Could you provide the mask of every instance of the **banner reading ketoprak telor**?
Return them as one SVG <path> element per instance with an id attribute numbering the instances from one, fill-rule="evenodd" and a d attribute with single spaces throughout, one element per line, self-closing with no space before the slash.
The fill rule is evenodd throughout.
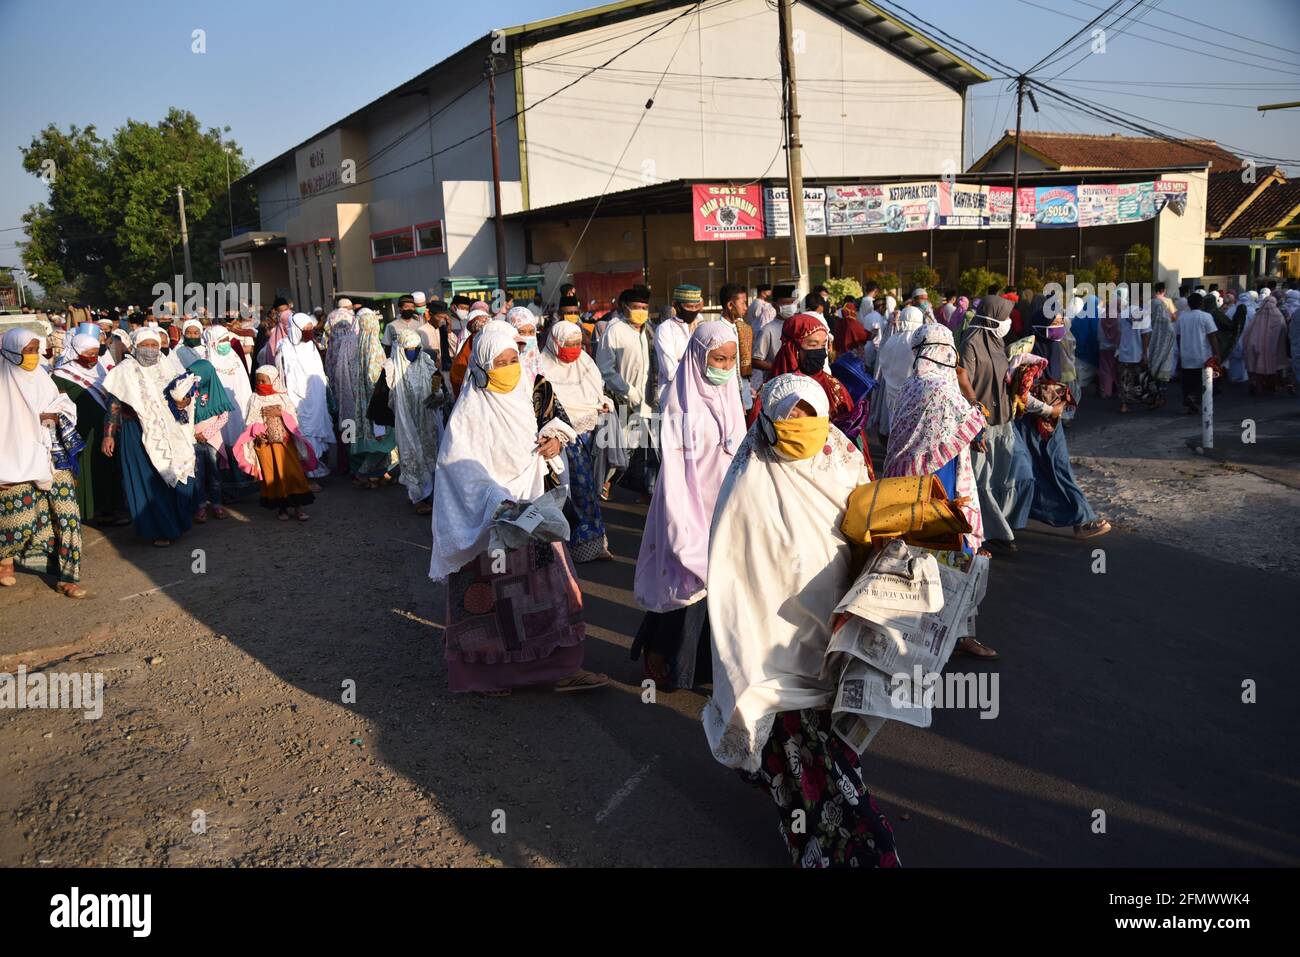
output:
<path id="1" fill-rule="evenodd" d="M 897 232 L 932 229 L 937 228 L 939 221 L 939 183 L 931 181 L 903 183 L 885 186 L 884 208 L 885 230 L 892 233 Z"/>
<path id="2" fill-rule="evenodd" d="M 714 241 L 744 239 L 761 239 L 764 235 L 762 189 L 757 183 L 740 187 L 696 184 L 692 186 L 694 241 Z"/>

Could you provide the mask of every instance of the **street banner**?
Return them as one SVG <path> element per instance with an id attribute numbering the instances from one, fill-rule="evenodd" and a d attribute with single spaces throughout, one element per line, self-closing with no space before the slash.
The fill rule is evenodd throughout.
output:
<path id="1" fill-rule="evenodd" d="M 988 194 L 988 214 L 987 227 L 995 229 L 1008 229 L 1010 225 L 1012 187 L 991 186 L 987 188 Z"/>
<path id="2" fill-rule="evenodd" d="M 1116 187 L 1117 193 L 1117 213 L 1119 223 L 1129 223 L 1142 221 L 1154 218 L 1155 213 L 1153 183 L 1144 183 L 1122 184 Z"/>
<path id="3" fill-rule="evenodd" d="M 1037 227 L 1036 216 L 1036 187 L 1020 187 L 1018 196 L 1017 229 L 1033 229 Z"/>
<path id="4" fill-rule="evenodd" d="M 1158 180 L 1153 183 L 1154 203 L 1154 214 L 1157 215 L 1167 207 L 1178 216 L 1182 216 L 1186 209 L 1188 200 L 1188 185 L 1187 181 L 1163 180 Z"/>
<path id="5" fill-rule="evenodd" d="M 845 235 L 884 232 L 884 199 L 885 187 L 881 185 L 828 186 L 826 193 L 827 234 L 832 235 Z"/>
<path id="6" fill-rule="evenodd" d="M 764 221 L 766 236 L 771 237 L 788 237 L 790 233 L 789 187 L 774 187 L 764 189 Z M 808 236 L 827 235 L 826 212 L 826 190 L 819 187 L 804 187 L 804 201 L 805 231 Z"/>
<path id="7" fill-rule="evenodd" d="M 714 241 L 763 238 L 762 188 L 756 184 L 736 187 L 704 184 L 692 184 L 692 210 L 695 241 Z"/>
<path id="8" fill-rule="evenodd" d="M 1035 222 L 1039 228 L 1052 228 L 1078 226 L 1079 213 L 1076 186 L 1054 186 L 1052 187 L 1036 187 L 1035 200 L 1036 205 Z"/>
<path id="9" fill-rule="evenodd" d="M 987 227 L 989 220 L 989 195 L 988 188 L 981 185 L 950 183 L 945 181 L 940 184 L 939 201 L 940 229 L 977 229 Z"/>
<path id="10" fill-rule="evenodd" d="M 924 182 L 910 182 L 885 186 L 884 209 L 885 231 L 892 233 L 932 229 L 939 225 L 939 183 L 934 181 Z"/>
<path id="11" fill-rule="evenodd" d="M 1089 227 L 1118 224 L 1119 220 L 1118 211 L 1118 187 L 1114 185 L 1081 184 L 1078 188 L 1079 227 Z"/>

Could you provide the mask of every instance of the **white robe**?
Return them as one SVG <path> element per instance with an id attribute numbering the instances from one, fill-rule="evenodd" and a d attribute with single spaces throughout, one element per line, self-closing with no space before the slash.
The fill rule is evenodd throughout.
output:
<path id="1" fill-rule="evenodd" d="M 302 342 L 301 331 L 296 322 L 290 322 L 290 334 L 278 345 L 276 363 L 284 389 L 296 405 L 300 432 L 311 445 L 318 460 L 322 460 L 327 448 L 335 442 L 326 399 L 327 380 L 319 352 L 314 342 Z M 318 467 L 315 473 L 320 474 L 323 467 Z"/>
<path id="2" fill-rule="evenodd" d="M 662 409 L 666 393 L 681 362 L 692 334 L 690 326 L 674 318 L 660 323 L 656 331 L 654 348 L 658 364 L 657 391 L 657 406 Z"/>

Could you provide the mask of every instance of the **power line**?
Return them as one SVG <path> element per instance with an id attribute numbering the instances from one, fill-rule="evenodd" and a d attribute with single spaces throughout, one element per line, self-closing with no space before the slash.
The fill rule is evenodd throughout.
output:
<path id="1" fill-rule="evenodd" d="M 1119 27 L 1115 34 L 1116 38 L 1123 35 L 1125 30 L 1135 24 L 1160 5 L 1161 0 L 1155 0 L 1153 4 L 1147 8 L 1137 17 L 1130 20 L 1129 24 Z M 1054 82 L 1093 55 L 1090 43 L 1088 52 L 1051 77 L 1050 80 Z M 1126 18 L 1130 17 L 1145 0 L 1136 0 L 1132 7 L 1118 18 L 1111 25 L 1112 30 Z M 1103 29 L 1103 43 L 1110 39 Z"/>
<path id="2" fill-rule="evenodd" d="M 1104 9 L 1100 14 L 1084 24 L 1079 30 L 1036 63 L 1023 72 L 1028 75 L 1058 58 L 1065 55 L 1069 47 L 1085 32 L 1095 25 L 1116 8 L 1122 4 L 1123 0 L 1115 0 L 1110 7 Z"/>

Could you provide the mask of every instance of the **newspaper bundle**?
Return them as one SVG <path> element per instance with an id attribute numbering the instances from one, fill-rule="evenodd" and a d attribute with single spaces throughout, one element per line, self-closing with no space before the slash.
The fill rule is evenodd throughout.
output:
<path id="1" fill-rule="evenodd" d="M 897 720 L 919 727 L 929 727 L 932 717 L 924 684 L 942 671 L 961 637 L 974 634 L 975 611 L 986 590 L 988 559 L 980 555 L 963 561 L 965 569 L 938 562 L 932 552 L 895 541 L 882 550 L 863 572 L 835 610 L 849 615 L 829 643 L 823 670 L 827 677 L 839 676 L 833 709 L 835 731 L 860 755 L 887 720 Z"/>
<path id="2" fill-rule="evenodd" d="M 506 503 L 497 511 L 489 536 L 489 549 L 513 550 L 521 547 L 533 539 L 545 542 L 567 541 L 570 535 L 570 526 L 562 511 L 568 494 L 567 486 L 559 485 L 545 492 L 531 502 Z"/>

